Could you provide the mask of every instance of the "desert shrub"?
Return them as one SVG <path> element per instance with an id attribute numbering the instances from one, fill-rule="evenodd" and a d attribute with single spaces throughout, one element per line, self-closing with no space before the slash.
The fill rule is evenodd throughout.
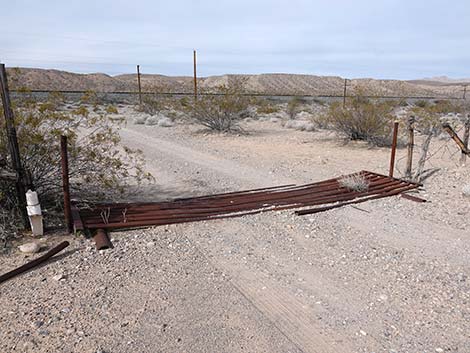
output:
<path id="1" fill-rule="evenodd" d="M 154 85 L 149 88 L 150 93 L 145 94 L 142 100 L 142 104 L 139 104 L 137 110 L 146 113 L 150 115 L 155 115 L 163 112 L 164 111 L 171 110 L 177 105 L 176 101 L 171 93 L 171 88 L 165 85 L 160 85 L 156 86 Z"/>
<path id="2" fill-rule="evenodd" d="M 232 132 L 241 131 L 240 122 L 245 118 L 249 116 L 249 106 L 251 102 L 249 98 L 243 94 L 243 82 L 240 80 L 231 80 L 228 84 L 217 87 L 217 94 L 202 94 L 192 101 L 187 101 L 183 107 L 191 120 L 196 123 L 212 130 L 220 132 Z"/>
<path id="3" fill-rule="evenodd" d="M 257 114 L 265 115 L 279 112 L 280 109 L 278 105 L 272 103 L 265 99 L 263 99 L 256 102 L 256 110 Z"/>
<path id="4" fill-rule="evenodd" d="M 377 146 L 387 146 L 391 144 L 391 134 L 393 118 L 392 112 L 394 107 L 390 103 L 370 100 L 362 93 L 360 92 L 348 100 L 348 103 L 344 108 L 342 103 L 336 102 L 331 104 L 325 118 L 325 123 L 333 129 L 339 132 L 349 140 L 360 140 L 367 141 L 369 144 Z"/>
<path id="5" fill-rule="evenodd" d="M 397 106 L 404 107 L 408 107 L 409 105 L 409 104 L 405 98 L 400 99 L 397 103 Z"/>
<path id="6" fill-rule="evenodd" d="M 12 208 L 1 207 L 0 210 L 0 250 L 2 250 L 7 242 L 9 240 L 16 236 L 19 229 L 18 224 L 14 221 L 16 216 Z M 4 206 L 4 201 L 0 193 L 0 205 Z"/>
<path id="7" fill-rule="evenodd" d="M 300 108 L 304 101 L 299 97 L 294 97 L 288 102 L 287 109 L 287 113 L 290 119 L 294 119 L 297 114 L 300 110 Z"/>
<path id="8" fill-rule="evenodd" d="M 80 100 L 81 103 L 84 104 L 96 105 L 100 103 L 100 101 L 96 92 L 91 90 L 86 90 L 81 97 Z"/>
<path id="9" fill-rule="evenodd" d="M 111 105 L 108 105 L 106 108 L 106 113 L 109 114 L 118 114 L 118 111 L 116 107 Z"/>
<path id="10" fill-rule="evenodd" d="M 90 112 L 89 104 L 81 104 L 72 111 L 65 112 L 56 110 L 56 104 L 50 102 L 40 103 L 32 101 L 27 101 L 13 106 L 22 163 L 31 185 L 39 193 L 44 209 L 53 208 L 61 204 L 60 135 L 67 135 L 69 144 L 68 149 L 69 153 L 71 188 L 74 194 L 79 193 L 88 197 L 99 197 L 106 192 L 119 190 L 124 191 L 126 183 L 132 179 L 139 183 L 151 179 L 151 175 L 144 171 L 144 160 L 140 151 L 127 148 L 120 143 L 119 128 L 125 121 L 121 119 L 111 118 L 105 113 L 97 114 Z M 9 156 L 7 149 L 3 112 L 0 107 L 0 156 Z M 7 206 L 5 200 L 14 199 L 14 190 L 9 186 L 1 186 L 0 193 L 3 201 L 2 207 L 12 207 L 11 202 Z"/>
<path id="11" fill-rule="evenodd" d="M 352 174 L 354 175 L 345 176 L 338 180 L 339 184 L 339 185 L 353 191 L 359 192 L 363 192 L 368 190 L 369 188 L 369 181 L 361 174 Z"/>
<path id="12" fill-rule="evenodd" d="M 329 127 L 329 121 L 330 121 L 328 113 L 320 113 L 318 114 L 313 114 L 311 118 L 312 123 L 318 128 L 323 129 L 328 129 Z"/>
<path id="13" fill-rule="evenodd" d="M 159 113 L 163 110 L 167 108 L 166 101 L 164 98 L 155 94 L 151 96 L 147 95 L 143 97 L 142 102 L 143 103 L 139 106 L 137 110 L 152 115 Z"/>
<path id="14" fill-rule="evenodd" d="M 414 106 L 422 108 L 425 108 L 429 106 L 431 104 L 426 100 L 419 100 L 414 103 Z"/>

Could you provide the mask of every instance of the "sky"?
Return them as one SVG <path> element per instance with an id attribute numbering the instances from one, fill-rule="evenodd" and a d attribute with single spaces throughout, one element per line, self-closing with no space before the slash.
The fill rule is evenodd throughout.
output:
<path id="1" fill-rule="evenodd" d="M 470 77 L 470 0 L 281 0 L 196 0 L 190 1 L 168 0 L 136 0 L 132 1 L 112 0 L 1 0 L 0 22 L 5 29 L 0 37 L 0 61 L 8 66 L 50 68 L 83 73 L 102 72 L 112 75 L 135 72 L 135 65 L 140 64 L 142 73 L 155 73 L 167 75 L 192 75 L 192 51 L 196 48 L 198 57 L 198 76 L 204 76 L 237 73 L 255 74 L 264 73 L 287 73 L 341 76 L 348 78 L 366 77 L 392 79 L 411 79 L 445 75 L 455 78 Z"/>

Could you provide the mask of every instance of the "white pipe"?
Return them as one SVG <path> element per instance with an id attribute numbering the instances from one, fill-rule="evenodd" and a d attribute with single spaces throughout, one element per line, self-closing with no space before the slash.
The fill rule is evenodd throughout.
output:
<path id="1" fill-rule="evenodd" d="M 36 236 L 43 236 L 43 220 L 41 208 L 38 197 L 37 193 L 33 191 L 29 190 L 26 194 L 27 206 L 27 212 L 29 217 L 33 235 Z"/>

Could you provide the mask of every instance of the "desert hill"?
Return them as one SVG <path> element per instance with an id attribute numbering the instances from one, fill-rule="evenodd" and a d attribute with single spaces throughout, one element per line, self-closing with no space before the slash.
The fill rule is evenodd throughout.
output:
<path id="1" fill-rule="evenodd" d="M 137 91 L 137 80 L 135 74 L 127 74 L 112 76 L 102 73 L 80 74 L 57 70 L 29 68 L 9 68 L 8 73 L 12 88 L 26 88 L 34 90 L 58 90 L 62 91 L 91 90 L 99 92 Z M 243 79 L 246 90 L 252 93 L 282 95 L 343 95 L 344 78 L 336 76 L 323 76 L 273 73 L 271 74 L 247 75 L 224 75 L 199 78 L 198 83 L 201 90 L 214 90 L 219 86 L 225 84 L 230 80 L 239 78 Z M 348 81 L 348 90 L 358 86 L 366 87 L 372 94 L 387 96 L 460 97 L 462 93 L 461 83 L 446 82 L 422 79 L 411 81 L 389 80 L 368 79 L 354 79 Z M 168 76 L 156 74 L 142 74 L 141 79 L 143 89 L 148 91 L 185 92 L 192 93 L 193 82 L 190 76 Z"/>

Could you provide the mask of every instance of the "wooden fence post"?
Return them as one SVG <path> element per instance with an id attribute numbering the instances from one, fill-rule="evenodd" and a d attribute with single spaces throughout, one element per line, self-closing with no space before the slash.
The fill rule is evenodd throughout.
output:
<path id="1" fill-rule="evenodd" d="M 73 233 L 73 224 L 71 214 L 71 202 L 70 198 L 69 175 L 68 159 L 67 142 L 67 136 L 61 136 L 61 159 L 62 181 L 64 201 L 64 216 L 67 228 L 67 230 L 70 234 Z"/>
<path id="2" fill-rule="evenodd" d="M 466 116 L 466 118 L 464 126 L 464 130 L 463 141 L 464 146 L 468 151 L 469 147 L 470 129 L 470 114 L 465 114 Z M 465 154 L 462 150 L 460 162 L 463 164 L 465 164 L 467 159 L 467 154 Z"/>
<path id="3" fill-rule="evenodd" d="M 394 124 L 393 134 L 392 145 L 391 156 L 390 161 L 389 176 L 393 178 L 394 172 L 395 159 L 397 143 L 398 129 L 399 122 L 395 121 Z"/>
<path id="4" fill-rule="evenodd" d="M 16 174 L 16 187 L 18 202 L 23 224 L 26 229 L 30 228 L 29 220 L 26 208 L 26 176 L 21 161 L 16 130 L 14 123 L 14 116 L 11 107 L 5 64 L 0 64 L 0 90 L 6 125 L 8 140 L 8 145 L 12 161 L 12 168 Z"/>
<path id="5" fill-rule="evenodd" d="M 414 129 L 413 125 L 415 121 L 415 117 L 414 116 L 410 116 L 407 123 L 408 134 L 407 151 L 407 161 L 405 174 L 405 178 L 410 179 L 411 179 L 412 173 L 412 162 L 413 158 L 414 140 Z"/>

